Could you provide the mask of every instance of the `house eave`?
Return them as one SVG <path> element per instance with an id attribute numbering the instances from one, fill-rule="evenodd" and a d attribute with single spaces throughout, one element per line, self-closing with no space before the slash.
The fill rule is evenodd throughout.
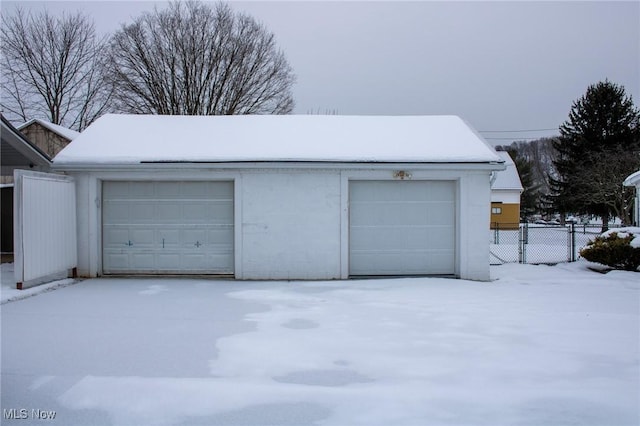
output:
<path id="1" fill-rule="evenodd" d="M 637 186 L 640 185 L 640 171 L 637 171 L 629 176 L 623 181 L 623 185 L 629 187 Z"/>
<path id="2" fill-rule="evenodd" d="M 2 175 L 12 175 L 15 169 L 47 170 L 51 164 L 51 159 L 41 150 L 29 140 L 3 116 L 2 117 L 2 160 Z"/>

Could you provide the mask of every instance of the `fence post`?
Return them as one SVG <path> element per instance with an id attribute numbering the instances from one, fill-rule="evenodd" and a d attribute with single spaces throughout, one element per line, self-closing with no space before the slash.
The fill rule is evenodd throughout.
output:
<path id="1" fill-rule="evenodd" d="M 527 223 L 519 225 L 519 241 L 518 245 L 519 263 L 526 263 L 526 236 L 528 232 L 527 227 L 528 227 Z"/>
<path id="2" fill-rule="evenodd" d="M 569 233 L 569 247 L 570 251 L 569 260 L 571 262 L 575 262 L 576 260 L 576 255 L 575 251 L 576 247 L 575 228 L 575 225 L 572 221 L 570 224 Z"/>

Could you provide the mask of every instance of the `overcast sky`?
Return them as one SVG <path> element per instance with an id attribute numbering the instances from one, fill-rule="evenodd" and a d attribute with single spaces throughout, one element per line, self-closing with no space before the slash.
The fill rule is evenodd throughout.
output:
<path id="1" fill-rule="evenodd" d="M 640 2 L 541 2 L 433 2 L 429 1 L 385 2 L 231 1 L 233 8 L 250 14 L 273 32 L 298 77 L 294 87 L 295 113 L 327 112 L 356 115 L 456 114 L 464 118 L 494 144 L 510 142 L 494 138 L 518 139 L 554 135 L 554 130 L 511 133 L 492 133 L 487 131 L 525 130 L 557 128 L 566 118 L 573 101 L 583 95 L 589 85 L 605 79 L 623 85 L 638 106 L 640 98 Z M 108 33 L 129 22 L 143 11 L 164 6 L 164 2 L 111 2 L 107 1 L 59 2 L 3 1 L 2 12 L 8 14 L 18 4 L 29 10 L 46 8 L 55 13 L 80 10 L 92 16 L 99 32 Z"/>

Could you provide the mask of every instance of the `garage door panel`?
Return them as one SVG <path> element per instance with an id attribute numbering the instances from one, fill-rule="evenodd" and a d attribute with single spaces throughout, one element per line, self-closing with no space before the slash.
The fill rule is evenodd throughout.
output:
<path id="1" fill-rule="evenodd" d="M 350 201 L 372 201 L 376 202 L 395 201 L 401 202 L 416 201 L 434 202 L 439 201 L 455 201 L 455 181 L 350 181 Z"/>
<path id="2" fill-rule="evenodd" d="M 130 257 L 130 263 L 129 267 L 132 267 L 134 265 L 137 270 L 155 270 L 155 257 L 153 253 L 146 253 L 134 252 Z"/>
<path id="3" fill-rule="evenodd" d="M 155 198 L 160 199 L 177 199 L 184 198 L 186 194 L 187 187 L 187 183 L 179 182 L 157 182 L 153 184 L 153 191 Z"/>
<path id="4" fill-rule="evenodd" d="M 233 182 L 103 182 L 103 273 L 233 273 L 234 230 L 233 219 Z"/>
<path id="5" fill-rule="evenodd" d="M 352 181 L 349 186 L 349 270 L 351 275 L 402 275 L 455 274 L 455 181 Z"/>
<path id="6" fill-rule="evenodd" d="M 121 189 L 128 192 L 119 195 L 120 198 L 127 199 L 132 199 L 136 200 L 141 199 L 151 199 L 155 198 L 155 184 L 152 182 L 127 182 L 125 187 Z"/>
<path id="7" fill-rule="evenodd" d="M 108 203 L 104 203 L 104 208 L 103 213 L 104 217 L 109 217 L 109 224 L 122 223 L 127 223 L 130 215 L 128 206 L 125 201 L 111 201 Z"/>
<path id="8" fill-rule="evenodd" d="M 224 224 L 231 225 L 234 223 L 228 219 L 233 218 L 234 209 L 232 200 L 225 200 L 223 201 L 217 201 L 211 202 L 207 208 L 208 217 L 207 217 L 208 223 L 217 224 Z"/>
<path id="9" fill-rule="evenodd" d="M 430 269 L 432 269 L 434 274 L 450 274 L 450 271 L 455 268 L 453 253 L 450 251 L 432 251 L 429 255 Z"/>
<path id="10" fill-rule="evenodd" d="M 128 268 L 129 262 L 129 254 L 120 253 L 122 254 L 114 253 L 109 253 L 104 257 L 106 257 L 105 262 L 107 262 L 115 269 L 120 270 L 124 270 Z"/>
<path id="11" fill-rule="evenodd" d="M 429 267 L 426 253 L 422 252 L 400 251 L 381 251 L 369 253 L 365 252 L 354 255 L 353 261 L 360 266 L 356 267 L 352 270 L 352 275 L 413 275 L 424 274 L 424 270 Z M 361 266 L 372 261 L 376 263 L 376 272 L 372 274 L 370 268 Z"/>
<path id="12" fill-rule="evenodd" d="M 128 210 L 128 223 L 147 223 L 155 221 L 157 219 L 156 212 L 156 204 L 151 201 L 132 201 L 132 202 L 120 204 L 123 206 L 123 210 Z"/>
<path id="13" fill-rule="evenodd" d="M 207 199 L 224 200 L 229 201 L 233 201 L 234 195 L 234 188 L 232 182 L 211 182 L 206 188 L 206 193 L 205 195 Z"/>
<path id="14" fill-rule="evenodd" d="M 426 239 L 439 249 L 446 250 L 453 250 L 455 246 L 455 240 L 451 237 L 454 231 L 454 230 L 449 227 L 431 227 L 425 231 L 427 231 Z"/>
<path id="15" fill-rule="evenodd" d="M 430 224 L 434 226 L 446 226 L 455 227 L 455 214 L 453 213 L 454 207 L 453 203 L 431 203 L 428 210 L 427 217 Z"/>
<path id="16" fill-rule="evenodd" d="M 369 202 L 360 202 L 352 203 L 350 206 L 354 215 L 362 218 L 357 224 L 365 226 L 375 226 L 399 224 L 410 226 L 420 226 L 425 224 L 425 217 L 430 219 L 429 223 L 436 224 L 448 223 L 453 225 L 454 217 L 450 215 L 448 211 L 441 212 L 441 207 L 440 203 L 431 203 L 423 201 L 419 202 L 404 203 L 396 202 L 383 203 Z"/>
<path id="17" fill-rule="evenodd" d="M 110 247 L 117 245 L 121 245 L 125 242 L 130 241 L 129 234 L 129 228 L 112 227 L 108 227 L 110 228 L 105 228 L 105 231 L 103 233 L 103 244 Z"/>
<path id="18" fill-rule="evenodd" d="M 170 246 L 175 247 L 179 245 L 180 241 L 180 229 L 165 228 L 161 229 L 157 229 L 157 241 L 161 244 L 163 244 L 165 248 L 170 248 Z"/>
<path id="19" fill-rule="evenodd" d="M 171 224 L 177 224 L 182 223 L 182 203 L 175 201 L 159 201 L 154 203 L 155 216 L 158 222 L 166 223 Z"/>
<path id="20" fill-rule="evenodd" d="M 449 181 L 432 181 L 428 189 L 428 197 L 430 202 L 448 202 L 453 203 L 455 200 L 455 192 L 453 189 L 453 183 Z"/>
<path id="21" fill-rule="evenodd" d="M 395 250 L 425 250 L 426 243 L 432 240 L 438 241 L 441 237 L 443 231 L 429 227 L 377 227 L 375 230 L 368 228 L 352 228 L 351 243 L 352 250 L 365 250 L 377 246 L 380 240 L 385 240 L 384 249 Z M 445 248 L 451 248 L 448 244 Z M 448 241 L 443 242 L 448 243 Z"/>
<path id="22" fill-rule="evenodd" d="M 207 234 L 206 229 L 182 229 L 182 241 L 185 247 L 194 247 L 203 245 L 207 243 Z"/>
<path id="23" fill-rule="evenodd" d="M 207 255 L 207 264 L 220 265 L 213 271 L 220 273 L 225 273 L 233 267 L 233 256 L 225 252 L 226 253 L 215 254 L 215 253 Z"/>
<path id="24" fill-rule="evenodd" d="M 182 219 L 184 223 L 193 224 L 197 224 L 199 223 L 206 224 L 209 217 L 208 211 L 210 207 L 207 203 L 201 202 L 191 202 L 184 205 L 183 208 L 183 215 Z"/>
<path id="25" fill-rule="evenodd" d="M 175 270 L 181 270 L 180 259 L 181 257 L 179 253 L 161 253 L 157 255 L 158 267 L 168 271 Z"/>
<path id="26" fill-rule="evenodd" d="M 151 227 L 142 227 L 138 228 L 130 229 L 129 235 L 129 239 L 132 245 L 136 247 L 153 247 L 157 242 L 155 229 Z"/>
<path id="27" fill-rule="evenodd" d="M 185 253 L 182 257 L 182 261 L 181 268 L 197 271 L 205 269 L 206 262 L 207 256 L 201 253 Z"/>
<path id="28" fill-rule="evenodd" d="M 231 240 L 233 242 L 233 228 L 219 228 L 207 230 L 207 234 L 206 241 L 213 244 L 218 244 L 229 245 Z"/>
<path id="29" fill-rule="evenodd" d="M 229 220 L 233 218 L 233 205 L 232 201 L 216 202 L 209 202 L 203 201 L 199 202 L 193 201 L 183 206 L 183 210 L 181 218 L 184 223 L 199 224 L 230 224 Z"/>
<path id="30" fill-rule="evenodd" d="M 110 182 L 109 186 L 103 186 L 103 198 L 112 200 L 115 199 L 119 199 L 127 197 L 129 193 L 129 182 Z"/>

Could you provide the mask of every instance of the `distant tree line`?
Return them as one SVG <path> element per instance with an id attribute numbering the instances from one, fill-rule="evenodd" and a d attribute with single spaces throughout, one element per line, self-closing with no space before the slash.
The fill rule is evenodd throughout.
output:
<path id="1" fill-rule="evenodd" d="M 82 130 L 98 117 L 106 112 L 201 115 L 258 114 L 286 114 L 293 110 L 292 86 L 296 77 L 283 52 L 277 47 L 274 34 L 250 16 L 235 12 L 223 2 L 212 6 L 198 1 L 174 1 L 166 8 L 144 13 L 108 37 L 98 37 L 91 18 L 80 13 L 53 16 L 49 12 L 27 13 L 20 9 L 12 15 L 2 14 L 1 40 L 2 44 L 0 89 L 2 111 L 11 119 L 25 121 L 32 118 L 40 118 L 77 130 Z"/>
<path id="2" fill-rule="evenodd" d="M 509 145 L 500 145 L 496 146 L 496 150 L 508 152 L 515 163 L 524 190 L 521 196 L 521 221 L 528 221 L 532 216 L 546 213 L 541 203 L 541 199 L 550 192 L 550 188 L 548 176 L 556 174 L 553 163 L 555 156 L 555 151 L 552 144 L 554 138 L 541 138 L 541 139 L 530 141 L 515 141 Z"/>

